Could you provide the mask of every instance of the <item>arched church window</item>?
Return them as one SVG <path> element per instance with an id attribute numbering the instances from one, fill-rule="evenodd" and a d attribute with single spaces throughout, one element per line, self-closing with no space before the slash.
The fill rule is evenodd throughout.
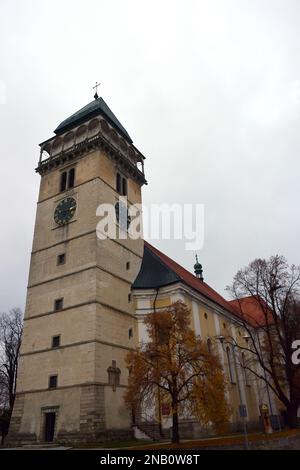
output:
<path id="1" fill-rule="evenodd" d="M 246 356 L 244 352 L 242 352 L 241 363 L 243 371 L 244 378 L 245 382 L 245 384 L 249 386 L 250 385 L 249 378 L 249 370 L 247 368 Z"/>
<path id="2" fill-rule="evenodd" d="M 236 379 L 235 366 L 234 361 L 232 348 L 231 350 L 229 346 L 226 348 L 227 362 L 228 362 L 229 374 L 231 383 L 236 383 Z"/>

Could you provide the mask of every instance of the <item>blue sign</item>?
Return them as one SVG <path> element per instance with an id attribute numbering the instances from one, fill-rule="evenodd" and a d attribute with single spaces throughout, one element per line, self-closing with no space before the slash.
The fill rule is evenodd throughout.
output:
<path id="1" fill-rule="evenodd" d="M 239 404 L 239 414 L 241 418 L 246 418 L 247 416 L 247 410 L 246 405 L 241 404 L 240 406 Z"/>

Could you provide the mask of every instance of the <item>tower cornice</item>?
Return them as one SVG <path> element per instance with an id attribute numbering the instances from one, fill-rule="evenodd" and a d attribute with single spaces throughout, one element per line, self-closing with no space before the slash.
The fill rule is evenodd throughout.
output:
<path id="1" fill-rule="evenodd" d="M 105 150 L 108 156 L 112 159 L 131 176 L 142 184 L 147 184 L 144 173 L 142 164 L 142 171 L 138 168 L 136 164 L 128 158 L 121 149 L 117 147 L 114 143 L 100 132 L 97 135 L 89 137 L 82 141 L 77 143 L 74 143 L 73 146 L 65 150 L 62 150 L 55 155 L 39 161 L 36 171 L 41 175 L 43 175 L 59 167 L 83 157 L 93 149 L 101 149 Z M 145 158 L 139 151 L 140 162 L 143 162 Z M 43 144 L 41 144 L 41 153 L 43 150 Z M 136 148 L 132 146 L 135 150 L 135 154 L 137 152 Z M 45 142 L 49 144 L 49 140 Z"/>

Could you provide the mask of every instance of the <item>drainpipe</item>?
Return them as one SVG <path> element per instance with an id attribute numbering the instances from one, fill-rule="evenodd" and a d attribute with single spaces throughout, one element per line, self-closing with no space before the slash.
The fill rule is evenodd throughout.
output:
<path id="1" fill-rule="evenodd" d="M 162 427 L 162 421 L 161 406 L 161 402 L 160 389 L 158 386 L 158 406 L 159 410 L 158 414 L 159 420 L 159 432 L 161 437 L 163 436 Z M 156 287 L 156 293 L 153 304 L 153 308 L 154 314 L 156 311 L 156 304 L 159 291 L 159 288 L 161 287 Z M 155 341 L 157 342 L 156 330 L 155 333 Z"/>

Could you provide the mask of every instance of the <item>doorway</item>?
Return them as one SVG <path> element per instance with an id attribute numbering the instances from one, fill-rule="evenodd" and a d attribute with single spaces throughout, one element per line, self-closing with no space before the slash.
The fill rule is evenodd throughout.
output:
<path id="1" fill-rule="evenodd" d="M 54 439 L 55 428 L 56 414 L 55 412 L 46 412 L 45 415 L 45 441 L 48 442 L 52 442 Z"/>

